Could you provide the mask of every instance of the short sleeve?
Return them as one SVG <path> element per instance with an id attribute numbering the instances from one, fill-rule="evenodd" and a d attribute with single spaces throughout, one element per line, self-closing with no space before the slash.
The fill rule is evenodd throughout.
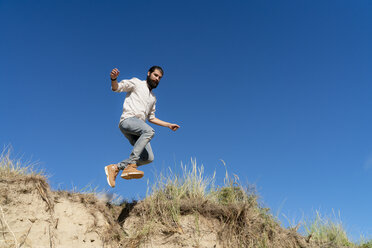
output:
<path id="1" fill-rule="evenodd" d="M 134 90 L 135 86 L 134 80 L 132 79 L 128 80 L 123 80 L 118 83 L 118 89 L 114 92 L 130 92 Z"/>

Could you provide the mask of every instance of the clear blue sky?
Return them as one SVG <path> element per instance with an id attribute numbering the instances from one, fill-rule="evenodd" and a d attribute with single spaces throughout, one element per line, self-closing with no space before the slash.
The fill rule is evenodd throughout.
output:
<path id="1" fill-rule="evenodd" d="M 181 162 L 189 164 L 192 157 L 205 166 L 206 174 L 210 175 L 216 170 L 219 183 L 224 178 L 224 170 L 220 158 L 226 162 L 230 172 L 238 175 L 242 181 L 256 184 L 263 203 L 272 209 L 274 214 L 278 211 L 293 220 L 309 215 L 318 208 L 325 214 L 338 209 L 347 230 L 356 239 L 361 234 L 371 238 L 372 232 L 372 117 L 371 113 L 372 73 L 372 3 L 366 0 L 350 1 L 261 0 L 251 1 L 2 1 L 0 6 L 0 144 L 14 146 L 14 155 L 38 161 L 48 174 L 53 188 L 82 188 L 90 184 L 109 190 L 103 169 L 105 165 L 121 161 L 129 155 L 131 147 L 117 127 L 125 95 L 110 91 L 109 72 L 116 66 L 121 72 L 119 79 L 135 77 L 145 79 L 147 69 L 154 64 L 163 66 L 165 74 L 157 89 L 157 118 L 182 125 L 176 133 L 162 127 L 154 126 L 156 133 L 152 143 L 156 161 L 144 167 L 145 179 L 136 181 L 119 180 L 113 192 L 129 198 L 146 195 L 147 179 L 154 179 L 154 172 L 169 167 L 179 167 Z"/>

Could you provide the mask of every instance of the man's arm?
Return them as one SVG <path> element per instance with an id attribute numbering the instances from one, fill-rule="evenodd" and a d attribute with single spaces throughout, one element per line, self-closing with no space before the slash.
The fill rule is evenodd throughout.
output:
<path id="1" fill-rule="evenodd" d="M 176 124 L 174 124 L 167 122 L 161 120 L 155 117 L 156 118 L 149 119 L 149 123 L 150 122 L 157 125 L 170 128 L 171 130 L 176 131 L 180 126 Z"/>
<path id="2" fill-rule="evenodd" d="M 117 78 L 120 73 L 120 71 L 116 68 L 114 68 L 111 72 L 110 76 L 111 78 L 111 85 L 112 91 L 116 91 L 118 88 L 118 83 Z"/>

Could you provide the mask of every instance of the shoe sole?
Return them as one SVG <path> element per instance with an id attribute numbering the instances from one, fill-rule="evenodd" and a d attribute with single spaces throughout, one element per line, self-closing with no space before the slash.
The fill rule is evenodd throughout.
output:
<path id="1" fill-rule="evenodd" d="M 127 173 L 122 173 L 121 178 L 128 180 L 133 179 L 139 179 L 143 177 L 144 175 L 144 173 L 129 172 Z"/>
<path id="2" fill-rule="evenodd" d="M 105 169 L 105 173 L 107 178 L 107 182 L 109 185 L 109 186 L 113 188 L 114 186 L 115 188 L 115 184 L 113 187 L 110 183 L 108 171 L 108 167 L 107 169 L 108 166 L 106 166 Z"/>

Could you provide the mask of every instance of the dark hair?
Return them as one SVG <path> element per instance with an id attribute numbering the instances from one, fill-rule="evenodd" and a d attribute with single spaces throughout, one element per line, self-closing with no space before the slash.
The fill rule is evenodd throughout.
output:
<path id="1" fill-rule="evenodd" d="M 149 69 L 150 74 L 154 72 L 156 69 L 160 71 L 162 74 L 163 76 L 164 74 L 164 73 L 163 69 L 159 66 L 155 66 L 157 65 L 153 66 Z"/>

